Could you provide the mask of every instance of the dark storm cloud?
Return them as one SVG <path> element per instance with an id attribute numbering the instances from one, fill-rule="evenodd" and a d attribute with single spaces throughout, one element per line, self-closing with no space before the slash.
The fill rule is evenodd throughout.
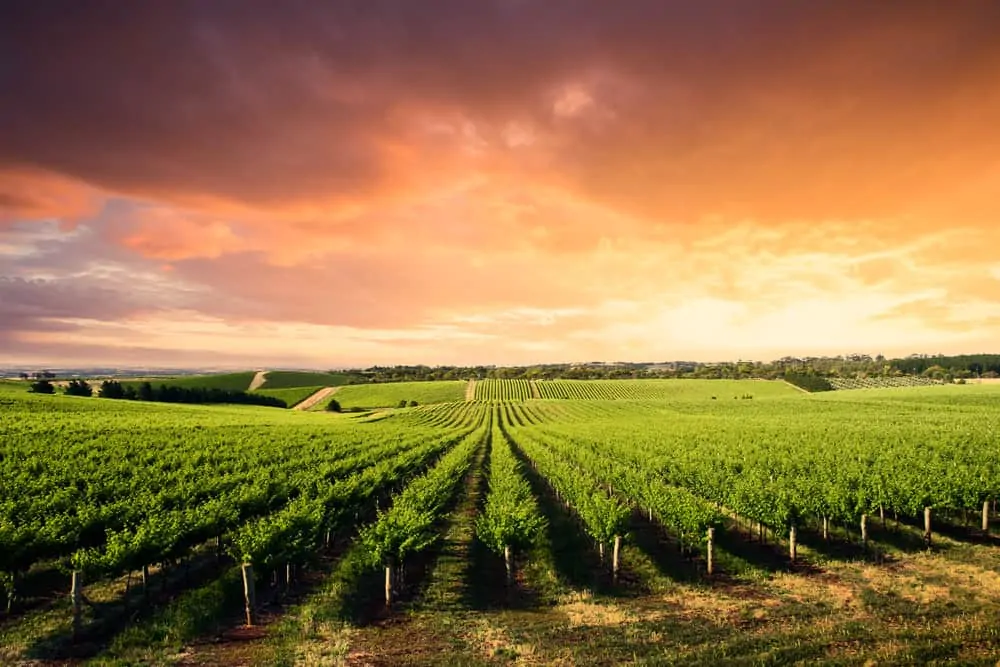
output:
<path id="1" fill-rule="evenodd" d="M 44 168 L 114 191 L 167 198 L 209 196 L 258 205 L 276 205 L 338 195 L 376 196 L 396 186 L 390 147 L 413 139 L 412 112 L 459 113 L 488 136 L 511 120 L 524 121 L 550 140 L 546 173 L 576 193 L 644 214 L 691 216 L 715 212 L 776 217 L 811 214 L 818 203 L 826 215 L 881 214 L 930 184 L 949 184 L 990 162 L 999 147 L 994 128 L 1000 104 L 996 83 L 1000 5 L 994 2 L 597 2 L 543 1 L 185 2 L 33 2 L 6 3 L 0 36 L 0 165 Z M 600 127 L 560 122 L 550 113 L 555 88 L 596 75 L 590 91 L 614 121 Z M 435 153 L 458 150 L 444 138 Z"/>

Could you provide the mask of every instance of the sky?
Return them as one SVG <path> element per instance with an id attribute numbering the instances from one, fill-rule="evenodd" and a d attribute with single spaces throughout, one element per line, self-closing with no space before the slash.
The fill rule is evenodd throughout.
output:
<path id="1" fill-rule="evenodd" d="M 364 0 L 331 2 L 234 0 L 153 2 L 13 0 L 0 13 L 0 364 L 338 367 L 377 364 L 527 364 L 543 362 L 773 359 L 787 355 L 997 352 L 1000 348 L 1000 3 L 989 0 L 670 2 L 666 0 Z"/>

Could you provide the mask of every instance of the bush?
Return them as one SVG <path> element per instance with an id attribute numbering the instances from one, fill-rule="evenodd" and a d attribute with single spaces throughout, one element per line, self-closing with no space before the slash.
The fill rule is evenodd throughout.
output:
<path id="1" fill-rule="evenodd" d="M 103 398 L 118 399 L 125 398 L 125 390 L 120 382 L 113 380 L 105 380 L 102 384 L 98 392 L 99 397 Z"/>
<path id="2" fill-rule="evenodd" d="M 404 398 L 403 400 L 400 400 L 397 406 L 399 408 L 403 408 L 407 407 L 407 402 Z"/>
<path id="3" fill-rule="evenodd" d="M 327 404 L 326 409 L 327 411 L 339 413 L 342 411 L 342 407 L 336 399 L 331 399 L 329 403 Z"/>
<path id="4" fill-rule="evenodd" d="M 409 407 L 416 407 L 418 406 L 418 402 L 414 400 L 410 400 L 408 404 Z"/>
<path id="5" fill-rule="evenodd" d="M 30 385 L 29 392 L 43 394 L 55 394 L 55 387 L 47 380 L 43 379 L 35 382 Z"/>
<path id="6" fill-rule="evenodd" d="M 93 389 L 86 381 L 74 379 L 70 381 L 63 391 L 67 395 L 89 397 L 93 395 Z"/>

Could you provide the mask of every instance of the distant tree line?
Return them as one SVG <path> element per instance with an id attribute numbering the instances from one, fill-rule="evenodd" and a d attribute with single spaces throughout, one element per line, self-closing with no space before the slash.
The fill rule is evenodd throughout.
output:
<path id="1" fill-rule="evenodd" d="M 906 374 L 919 375 L 950 374 L 957 378 L 986 377 L 993 378 L 1000 377 L 1000 355 L 994 354 L 980 354 L 978 355 L 932 356 L 915 355 L 904 359 L 893 360 L 893 365 Z"/>
<path id="2" fill-rule="evenodd" d="M 98 391 L 98 396 L 103 398 L 190 404 L 240 404 L 287 408 L 287 403 L 283 400 L 273 397 L 239 391 L 235 391 L 212 388 L 170 386 L 162 384 L 155 388 L 150 382 L 143 382 L 139 386 L 125 385 L 115 380 L 104 380 Z M 62 390 L 66 395 L 90 397 L 95 392 L 90 384 L 83 380 L 74 379 L 69 381 Z M 57 388 L 46 378 L 30 384 L 29 392 L 43 394 L 54 394 Z"/>
<path id="3" fill-rule="evenodd" d="M 43 371 L 27 372 L 23 372 L 19 373 L 19 377 L 23 380 L 34 379 L 38 380 L 56 379 L 56 374 L 44 369 Z"/>
<path id="4" fill-rule="evenodd" d="M 162 384 L 155 388 L 150 382 L 143 382 L 138 386 L 126 385 L 114 380 L 107 380 L 101 383 L 98 395 L 103 398 L 190 404 L 216 404 L 221 403 L 254 405 L 287 408 L 287 403 L 283 400 L 273 397 L 239 391 L 200 387 L 181 387 Z"/>
<path id="5" fill-rule="evenodd" d="M 968 355 L 946 356 L 913 355 L 905 358 L 889 359 L 882 355 L 849 354 L 837 356 L 784 357 L 770 362 L 742 361 L 713 363 L 684 361 L 634 363 L 630 362 L 609 363 L 599 362 L 521 366 L 376 366 L 346 371 L 357 382 L 387 382 L 478 379 L 526 379 L 530 380 L 585 379 L 692 378 L 709 379 L 787 379 L 788 375 L 798 378 L 802 376 L 855 379 L 920 375 L 948 381 L 961 378 L 984 377 L 1000 377 L 1000 355 Z"/>

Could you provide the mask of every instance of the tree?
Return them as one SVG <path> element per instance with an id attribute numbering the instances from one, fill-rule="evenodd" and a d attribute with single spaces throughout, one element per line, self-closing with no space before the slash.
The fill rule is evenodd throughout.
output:
<path id="1" fill-rule="evenodd" d="M 146 401 L 150 401 L 154 400 L 154 391 L 150 382 L 146 381 L 141 384 L 137 393 L 138 400 Z"/>
<path id="2" fill-rule="evenodd" d="M 75 379 L 69 382 L 64 389 L 65 395 L 89 397 L 93 395 L 93 390 L 87 381 Z"/>
<path id="3" fill-rule="evenodd" d="M 123 387 L 119 381 L 113 380 L 105 380 L 100 387 L 98 395 L 102 398 L 117 399 L 121 399 L 125 397 L 125 392 Z"/>
<path id="4" fill-rule="evenodd" d="M 418 406 L 418 402 L 414 400 L 410 400 L 408 404 L 409 407 L 416 407 Z"/>
<path id="5" fill-rule="evenodd" d="M 329 403 L 327 404 L 326 409 L 327 411 L 340 413 L 342 411 L 342 407 L 336 399 L 331 399 Z"/>
<path id="6" fill-rule="evenodd" d="M 407 407 L 407 402 L 404 398 L 403 400 L 400 400 L 397 406 L 399 408 L 403 408 Z"/>
<path id="7" fill-rule="evenodd" d="M 55 394 L 55 387 L 47 380 L 41 379 L 31 384 L 29 391 L 33 393 L 46 394 Z"/>
<path id="8" fill-rule="evenodd" d="M 21 380 L 28 380 L 30 376 L 27 372 L 23 372 L 18 373 Z"/>

